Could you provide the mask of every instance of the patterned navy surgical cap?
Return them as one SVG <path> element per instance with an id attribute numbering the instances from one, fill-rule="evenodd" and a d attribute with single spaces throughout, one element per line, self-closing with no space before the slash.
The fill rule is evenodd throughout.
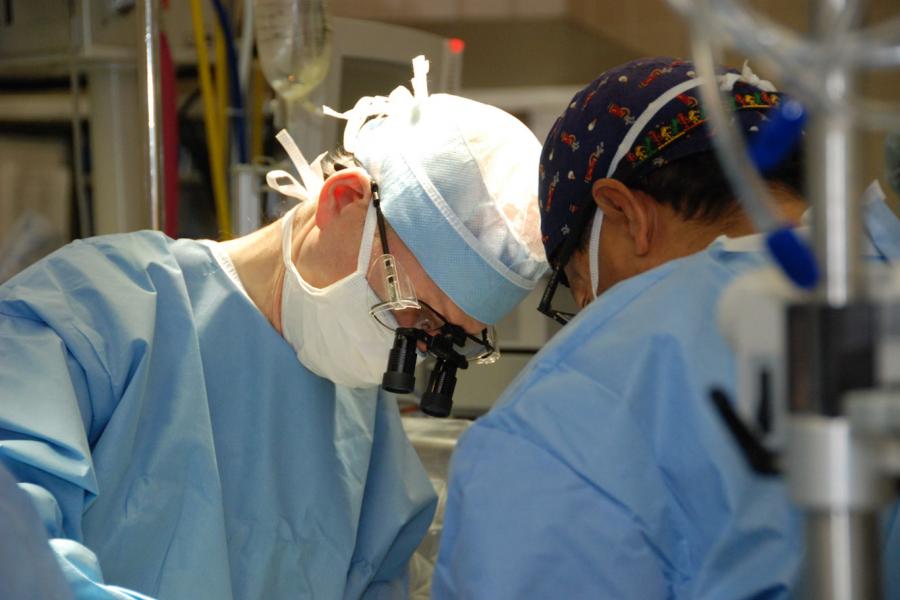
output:
<path id="1" fill-rule="evenodd" d="M 687 156 L 711 150 L 712 143 L 699 97 L 699 83 L 692 63 L 668 57 L 638 59 L 607 71 L 577 93 L 551 130 L 544 144 L 540 161 L 539 197 L 542 237 L 547 256 L 551 260 L 563 241 L 595 206 L 590 191 L 595 180 L 609 176 L 629 184 L 652 170 Z M 727 85 L 739 127 L 748 136 L 752 136 L 767 118 L 766 113 L 787 97 L 753 75 L 746 66 L 743 73 L 731 69 Z"/>

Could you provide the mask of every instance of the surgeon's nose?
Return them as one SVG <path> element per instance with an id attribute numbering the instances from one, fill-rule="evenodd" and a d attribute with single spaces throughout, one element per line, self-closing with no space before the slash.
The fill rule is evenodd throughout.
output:
<path id="1" fill-rule="evenodd" d="M 393 313 L 399 327 L 416 327 L 420 320 L 417 309 L 407 309 L 405 310 L 398 310 Z"/>

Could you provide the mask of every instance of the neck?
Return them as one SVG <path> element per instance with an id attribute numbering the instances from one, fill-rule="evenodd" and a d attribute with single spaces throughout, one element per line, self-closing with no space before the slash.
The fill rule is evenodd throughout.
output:
<path id="1" fill-rule="evenodd" d="M 669 242 L 666 247 L 673 248 L 681 256 L 701 251 L 717 238 L 723 235 L 733 238 L 741 237 L 758 233 L 753 223 L 741 207 L 735 209 L 714 222 L 708 223 L 691 220 L 675 219 Z M 780 211 L 782 219 L 794 225 L 798 225 L 807 206 L 804 201 L 795 194 L 779 187 L 771 187 L 770 191 Z"/>
<path id="2" fill-rule="evenodd" d="M 282 255 L 282 236 L 283 218 L 263 228 L 240 238 L 223 242 L 223 246 L 233 263 L 240 279 L 252 301 L 277 331 L 281 334 L 281 298 L 284 279 L 286 270 Z M 292 240 L 292 259 L 296 260 L 299 250 L 314 224 L 314 206 L 300 208 L 294 216 Z"/>

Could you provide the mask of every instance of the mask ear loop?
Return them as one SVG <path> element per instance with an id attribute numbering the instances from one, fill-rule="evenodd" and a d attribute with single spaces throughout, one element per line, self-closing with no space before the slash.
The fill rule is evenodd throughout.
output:
<path id="1" fill-rule="evenodd" d="M 283 170 L 277 169 L 266 172 L 266 180 L 268 187 L 284 195 L 303 201 L 307 200 L 307 192 L 304 186 L 291 174 Z M 282 183 L 279 181 L 287 179 L 290 183 Z"/>
<path id="2" fill-rule="evenodd" d="M 311 166 L 307 161 L 287 131 L 283 129 L 275 137 L 282 145 L 300 176 L 300 181 L 291 174 L 281 169 L 270 170 L 266 175 L 266 181 L 268 186 L 282 194 L 292 197 L 302 202 L 316 200 L 319 192 L 324 182 L 320 165 L 321 155 Z M 285 179 L 290 183 L 280 183 Z"/>
<path id="3" fill-rule="evenodd" d="M 589 253 L 589 263 L 591 286 L 592 299 L 597 299 L 597 290 L 599 283 L 599 246 L 600 232 L 604 215 L 602 210 L 597 208 L 594 215 L 588 251 Z"/>
<path id="4" fill-rule="evenodd" d="M 284 128 L 276 134 L 276 138 L 284 148 L 301 178 L 303 187 L 306 189 L 308 200 L 316 199 L 324 181 L 321 175 L 316 173 L 310 165 L 288 132 Z"/>

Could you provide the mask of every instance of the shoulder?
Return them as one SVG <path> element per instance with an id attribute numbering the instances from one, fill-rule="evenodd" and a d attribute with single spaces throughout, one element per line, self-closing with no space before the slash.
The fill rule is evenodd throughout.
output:
<path id="1" fill-rule="evenodd" d="M 120 273 L 146 270 L 147 266 L 155 262 L 169 262 L 172 257 L 170 245 L 174 242 L 160 233 L 149 231 L 103 236 L 73 241 L 27 268 L 0 287 L 0 298 L 10 295 L 18 289 L 34 286 L 63 287 L 85 280 L 93 280 L 100 282 L 117 277 Z"/>
<path id="2" fill-rule="evenodd" d="M 172 255 L 172 247 L 176 242 L 160 232 L 146 230 L 127 233 L 106 235 L 76 240 L 44 259 L 51 264 L 70 262 L 76 263 L 81 260 L 102 257 L 123 267 L 127 265 L 138 267 L 146 265 L 155 261 L 164 260 Z"/>
<path id="3" fill-rule="evenodd" d="M 7 300 L 23 291 L 33 292 L 38 289 L 58 289 L 73 291 L 88 286 L 97 289 L 107 288 L 117 283 L 129 282 L 139 287 L 145 287 L 149 272 L 156 267 L 163 267 L 170 275 L 181 271 L 181 263 L 193 256 L 201 257 L 212 265 L 211 254 L 201 243 L 191 240 L 174 240 L 157 231 L 139 231 L 130 233 L 101 236 L 73 241 L 27 268 L 0 286 L 0 301 Z"/>
<path id="4" fill-rule="evenodd" d="M 622 283 L 596 300 L 547 344 L 506 391 L 491 412 L 476 423 L 478 428 L 490 428 L 526 438 L 536 445 L 564 450 L 575 461 L 627 439 L 646 440 L 649 453 L 665 438 L 682 429 L 689 429 L 695 420 L 707 421 L 705 397 L 711 384 L 733 385 L 733 358 L 716 325 L 716 308 L 720 295 L 735 274 L 755 262 L 710 250 L 667 264 Z"/>
<path id="5" fill-rule="evenodd" d="M 164 296 L 168 303 L 186 302 L 184 276 L 177 252 L 178 246 L 187 244 L 198 247 L 196 251 L 204 251 L 197 242 L 185 241 L 176 242 L 158 232 L 142 231 L 131 233 L 96 237 L 73 242 L 32 265 L 0 286 L 0 314 L 45 323 L 62 335 L 79 331 L 78 338 L 86 335 L 85 330 L 92 330 L 98 344 L 117 329 L 145 329 L 151 325 L 158 310 L 158 303 Z"/>
<path id="6" fill-rule="evenodd" d="M 620 391 L 609 383 L 619 380 L 637 367 L 635 360 L 642 356 L 671 356 L 702 343 L 710 336 L 718 336 L 715 314 L 720 295 L 738 273 L 756 263 L 756 259 L 740 258 L 713 248 L 704 252 L 671 262 L 623 282 L 599 297 L 551 339 L 531 362 L 506 395 L 503 404 L 518 398 L 527 398 L 537 395 L 528 393 L 537 381 L 558 385 L 561 391 L 584 382 L 616 396 Z"/>

